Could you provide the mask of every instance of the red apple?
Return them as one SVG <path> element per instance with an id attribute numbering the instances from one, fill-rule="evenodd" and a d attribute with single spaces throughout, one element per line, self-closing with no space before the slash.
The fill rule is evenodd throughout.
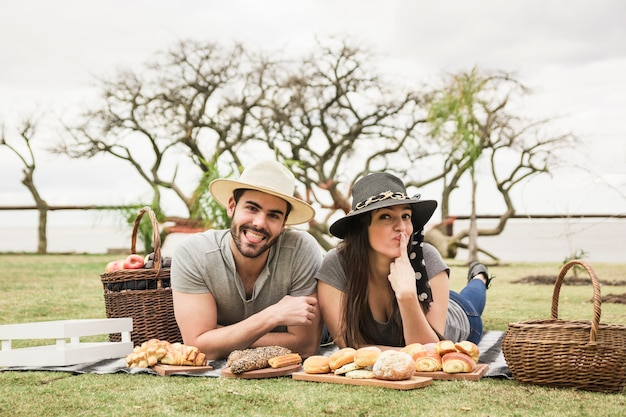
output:
<path id="1" fill-rule="evenodd" d="M 144 260 L 143 257 L 137 254 L 130 254 L 125 260 L 123 264 L 123 268 L 126 269 L 138 269 L 143 268 L 144 264 Z"/>
<path id="2" fill-rule="evenodd" d="M 111 272 L 124 269 L 124 264 L 125 260 L 124 259 L 120 259 L 118 260 L 112 261 L 107 264 L 105 268 L 105 272 Z"/>

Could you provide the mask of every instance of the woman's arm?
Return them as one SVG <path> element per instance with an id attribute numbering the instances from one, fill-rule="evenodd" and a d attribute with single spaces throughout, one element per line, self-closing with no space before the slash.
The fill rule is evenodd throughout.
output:
<path id="1" fill-rule="evenodd" d="M 342 312 L 344 311 L 343 300 L 343 292 L 323 281 L 318 280 L 317 290 L 318 298 L 318 303 L 320 308 L 322 319 L 326 325 L 337 346 L 341 348 L 347 347 L 341 333 Z"/>
<path id="2" fill-rule="evenodd" d="M 431 326 L 441 335 L 443 335 L 445 328 L 448 311 L 449 295 L 449 280 L 447 272 L 444 270 L 437 274 L 429 281 L 432 291 L 433 301 L 427 314 L 427 318 Z"/>
<path id="3" fill-rule="evenodd" d="M 415 296 L 411 298 L 408 297 L 397 300 L 401 316 L 405 341 L 406 345 L 413 343 L 419 343 L 424 344 L 437 342 L 439 339 L 427 317 L 419 304 L 416 291 L 414 291 Z M 445 324 L 445 316 L 444 318 L 444 326 Z"/>
<path id="4" fill-rule="evenodd" d="M 396 258 L 390 266 L 389 281 L 395 294 L 402 320 L 405 344 L 418 343 L 424 344 L 438 341 L 439 339 L 436 332 L 434 331 L 419 302 L 416 289 L 415 272 L 411 264 L 406 251 L 401 251 L 400 257 Z M 403 233 L 400 240 L 400 248 L 406 247 L 406 237 Z M 436 296 L 433 288 L 433 298 Z M 444 316 L 444 327 L 445 325 L 445 314 Z"/>

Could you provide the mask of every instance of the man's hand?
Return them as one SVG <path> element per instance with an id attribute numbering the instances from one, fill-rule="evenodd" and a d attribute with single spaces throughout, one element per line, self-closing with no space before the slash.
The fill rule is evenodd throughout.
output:
<path id="1" fill-rule="evenodd" d="M 306 296 L 295 297 L 287 295 L 282 298 L 279 302 L 268 308 L 274 316 L 275 321 L 277 325 L 292 326 L 310 325 L 318 315 L 318 305 L 316 297 Z"/>

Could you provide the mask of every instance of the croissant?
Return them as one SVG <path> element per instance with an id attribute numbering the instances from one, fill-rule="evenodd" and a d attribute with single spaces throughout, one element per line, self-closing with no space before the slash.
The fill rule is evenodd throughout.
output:
<path id="1" fill-rule="evenodd" d="M 178 343 L 170 344 L 166 347 L 167 352 L 161 359 L 161 363 L 171 365 L 177 365 L 200 366 L 206 364 L 206 356 L 197 347 Z"/>
<path id="2" fill-rule="evenodd" d="M 464 353 L 470 356 L 477 363 L 478 363 L 480 352 L 477 345 L 470 341 L 461 341 L 463 342 L 456 343 L 455 346 L 458 352 Z"/>
<path id="3" fill-rule="evenodd" d="M 155 365 L 160 362 L 164 364 L 198 366 L 206 364 L 206 356 L 197 347 L 178 343 L 172 344 L 166 341 L 162 341 L 157 339 L 151 339 L 134 348 L 132 353 L 128 354 L 126 357 L 127 366 L 131 368 L 147 368 Z"/>
<path id="4" fill-rule="evenodd" d="M 437 342 L 434 346 L 434 352 L 440 355 L 441 356 L 445 355 L 446 353 L 457 352 L 457 350 L 453 341 L 449 340 L 444 340 Z"/>
<path id="5" fill-rule="evenodd" d="M 420 352 L 422 352 L 426 351 L 426 348 L 420 343 L 412 343 L 401 348 L 401 351 L 407 353 L 415 360 L 416 360 L 417 356 Z"/>
<path id="6" fill-rule="evenodd" d="M 447 373 L 463 373 L 470 372 L 474 371 L 476 367 L 476 363 L 473 358 L 468 355 L 464 353 L 456 352 L 452 352 L 446 354 L 442 356 L 442 370 Z"/>
<path id="7" fill-rule="evenodd" d="M 415 358 L 415 370 L 419 372 L 433 372 L 442 370 L 442 359 L 440 355 L 433 352 L 427 351 L 418 352 Z"/>
<path id="8" fill-rule="evenodd" d="M 144 342 L 140 345 L 134 347 L 133 352 L 126 356 L 126 362 L 128 367 L 138 367 L 145 368 L 156 365 L 161 358 L 167 353 L 166 349 L 166 345 L 169 342 L 163 342 L 157 339 L 151 339 L 151 340 Z"/>

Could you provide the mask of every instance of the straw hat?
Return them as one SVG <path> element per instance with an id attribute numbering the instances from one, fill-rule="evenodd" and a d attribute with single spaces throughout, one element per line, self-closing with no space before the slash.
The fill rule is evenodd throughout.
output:
<path id="1" fill-rule="evenodd" d="M 356 217 L 362 214 L 381 208 L 404 204 L 410 204 L 412 209 L 412 222 L 416 231 L 422 228 L 431 217 L 437 206 L 437 202 L 433 200 L 420 200 L 420 195 L 408 197 L 404 183 L 400 179 L 389 173 L 373 173 L 362 178 L 353 185 L 352 192 L 353 197 L 352 204 L 352 210 L 344 217 L 334 222 L 328 229 L 333 236 L 343 239 Z"/>
<path id="2" fill-rule="evenodd" d="M 228 201 L 235 189 L 247 189 L 259 191 L 276 196 L 283 199 L 289 203 L 292 207 L 287 219 L 286 225 L 292 225 L 305 223 L 312 219 L 315 215 L 315 211 L 313 207 L 301 200 L 294 197 L 295 183 L 295 177 L 285 166 L 275 161 L 267 160 L 263 160 L 245 169 L 238 180 L 226 179 L 217 179 L 212 181 L 209 186 L 210 192 L 215 200 L 223 206 L 227 207 Z"/>

